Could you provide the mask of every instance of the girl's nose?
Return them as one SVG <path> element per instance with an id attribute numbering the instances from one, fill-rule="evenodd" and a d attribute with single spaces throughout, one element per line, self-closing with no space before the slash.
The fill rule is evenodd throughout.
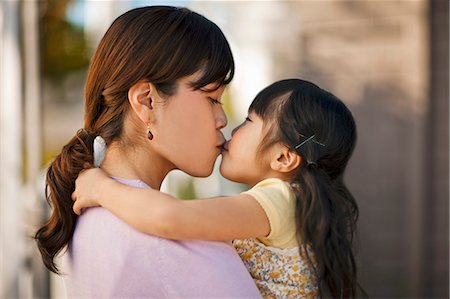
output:
<path id="1" fill-rule="evenodd" d="M 232 130 L 231 135 L 232 137 L 242 125 L 243 124 L 239 125 Z"/>

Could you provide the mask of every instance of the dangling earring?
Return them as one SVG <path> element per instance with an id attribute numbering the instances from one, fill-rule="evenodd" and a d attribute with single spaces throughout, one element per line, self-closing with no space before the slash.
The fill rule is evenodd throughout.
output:
<path id="1" fill-rule="evenodd" d="M 149 124 L 147 124 L 147 137 L 150 141 L 151 140 L 153 139 L 153 135 L 150 130 Z"/>

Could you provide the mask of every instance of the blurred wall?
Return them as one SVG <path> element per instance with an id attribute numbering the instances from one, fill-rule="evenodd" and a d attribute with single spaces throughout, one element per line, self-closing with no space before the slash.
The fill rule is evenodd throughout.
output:
<path id="1" fill-rule="evenodd" d="M 423 211 L 426 215 L 423 230 L 423 282 L 421 292 L 422 296 L 449 297 L 449 1 L 431 1 L 429 7 L 430 29 L 430 42 L 429 65 L 430 73 L 429 82 L 430 86 L 429 91 L 426 135 L 424 160 L 426 165 L 424 171 L 426 175 L 425 183 L 426 185 L 423 200 Z"/>
<path id="2" fill-rule="evenodd" d="M 24 250 L 23 227 L 21 221 L 23 214 L 21 195 L 21 168 L 23 164 L 21 154 L 23 149 L 21 137 L 22 121 L 22 104 L 21 100 L 22 84 L 21 80 L 22 66 L 19 53 L 20 47 L 19 29 L 20 25 L 18 16 L 20 12 L 18 3 L 12 2 L 1 2 L 0 7 L 0 101 L 0 173 L 0 297 L 8 298 L 15 295 L 20 285 L 17 279 L 21 272 L 21 266 L 24 256 Z"/>

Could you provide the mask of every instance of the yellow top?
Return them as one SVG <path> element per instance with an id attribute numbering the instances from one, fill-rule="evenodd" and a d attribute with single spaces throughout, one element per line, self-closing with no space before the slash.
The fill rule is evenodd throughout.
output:
<path id="1" fill-rule="evenodd" d="M 279 179 L 271 178 L 262 181 L 257 184 L 251 189 L 242 193 L 248 194 L 255 198 L 264 210 L 269 221 L 271 230 L 268 236 L 260 238 L 258 238 L 259 241 L 268 246 L 285 249 L 286 248 L 293 248 L 298 246 L 298 242 L 296 238 L 295 209 L 296 199 L 292 189 L 289 184 Z"/>
<path id="2" fill-rule="evenodd" d="M 289 184 L 279 179 L 270 178 L 260 182 L 250 190 L 244 193 L 253 196 L 263 208 L 269 220 L 271 230 L 268 236 L 256 239 L 234 240 L 233 245 L 256 284 L 262 295 L 265 299 L 274 298 L 279 299 L 290 298 L 318 298 L 318 278 L 314 269 L 317 265 L 314 253 L 309 245 L 299 247 L 296 239 L 295 210 L 295 196 Z"/>

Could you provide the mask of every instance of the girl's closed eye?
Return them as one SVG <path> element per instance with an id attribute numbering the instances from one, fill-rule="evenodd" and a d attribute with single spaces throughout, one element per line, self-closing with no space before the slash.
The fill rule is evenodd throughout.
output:
<path id="1" fill-rule="evenodd" d="M 248 115 L 245 119 L 245 121 L 247 121 L 252 122 L 252 121 Z"/>

